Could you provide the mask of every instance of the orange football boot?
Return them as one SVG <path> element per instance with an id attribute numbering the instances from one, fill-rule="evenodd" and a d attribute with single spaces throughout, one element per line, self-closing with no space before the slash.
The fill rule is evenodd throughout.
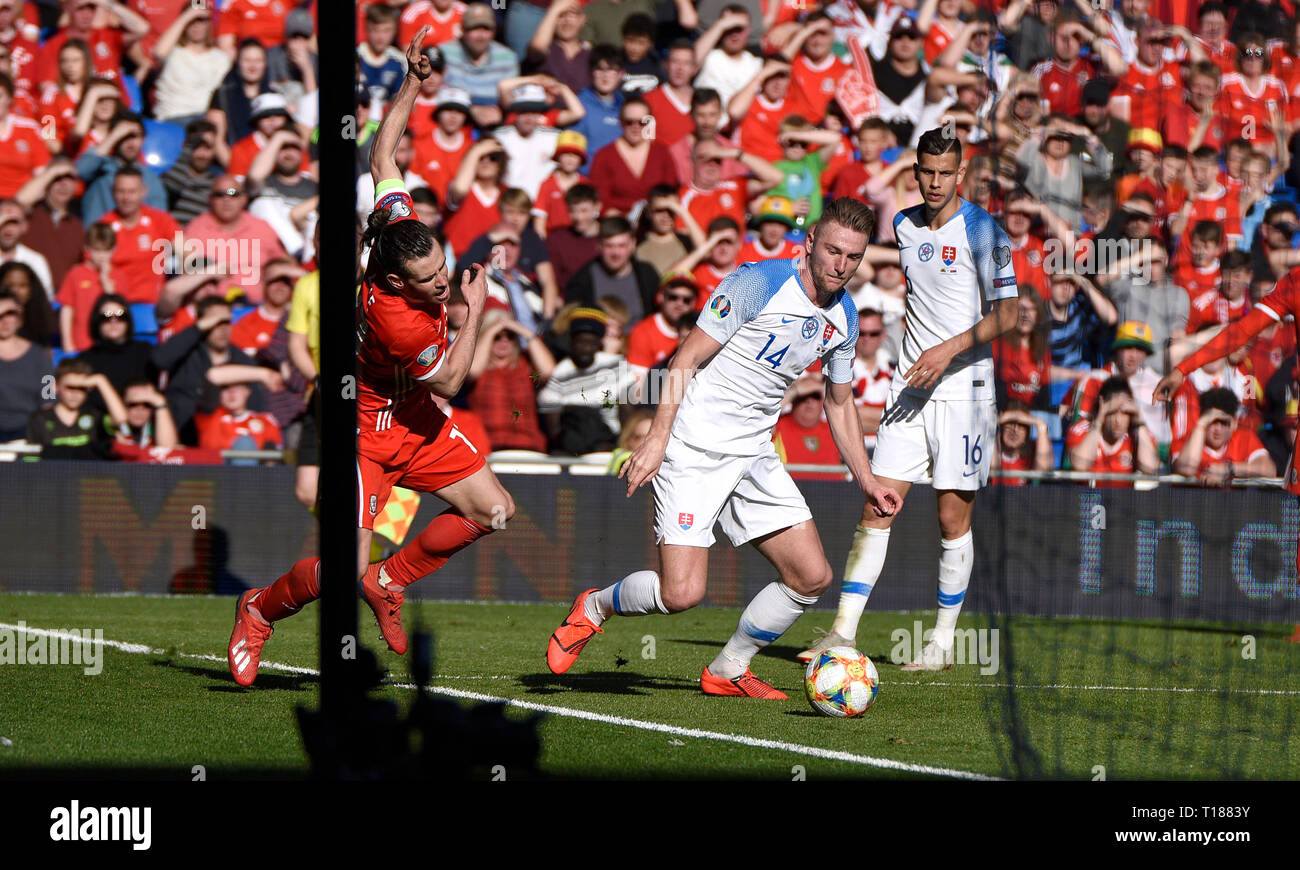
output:
<path id="1" fill-rule="evenodd" d="M 719 696 L 733 696 L 781 700 L 787 699 L 788 696 L 757 677 L 748 669 L 739 677 L 729 680 L 714 676 L 706 666 L 701 675 L 700 681 L 701 689 L 705 694 Z"/>
<path id="2" fill-rule="evenodd" d="M 248 612 L 247 607 L 252 598 L 264 591 L 264 588 L 249 589 L 238 598 L 236 609 L 234 626 L 228 647 L 228 663 L 230 671 L 238 684 L 245 687 L 252 685 L 256 678 L 260 661 L 260 655 L 265 642 L 273 634 L 273 627 L 259 620 Z"/>
<path id="3" fill-rule="evenodd" d="M 573 604 L 569 613 L 552 635 L 548 643 L 546 655 L 548 667 L 555 674 L 565 673 L 576 660 L 588 641 L 598 633 L 603 633 L 603 629 L 590 620 L 585 613 L 585 603 L 589 595 L 598 590 L 594 588 L 585 591 L 578 595 Z"/>

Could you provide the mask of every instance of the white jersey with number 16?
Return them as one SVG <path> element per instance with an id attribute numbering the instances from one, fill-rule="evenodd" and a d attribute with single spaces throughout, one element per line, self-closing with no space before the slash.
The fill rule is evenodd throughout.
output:
<path id="1" fill-rule="evenodd" d="M 926 225 L 924 204 L 901 210 L 893 220 L 906 287 L 906 327 L 893 387 L 900 390 L 907 387 L 903 377 L 925 350 L 969 330 L 991 310 L 994 301 L 1018 296 L 1008 235 L 983 208 L 961 199 L 961 207 L 939 230 L 932 230 Z M 984 343 L 957 355 L 929 394 L 931 398 L 949 400 L 991 400 L 995 397 L 994 370 L 990 344 Z"/>

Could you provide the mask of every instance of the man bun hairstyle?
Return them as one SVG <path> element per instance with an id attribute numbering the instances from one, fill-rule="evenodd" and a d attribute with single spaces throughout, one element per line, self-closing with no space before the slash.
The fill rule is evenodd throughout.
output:
<path id="1" fill-rule="evenodd" d="M 391 205 L 373 210 L 369 216 L 362 240 L 363 246 L 371 248 L 366 275 L 368 280 L 374 281 L 392 272 L 407 278 L 410 274 L 406 264 L 410 261 L 427 256 L 434 250 L 435 244 L 432 231 L 420 220 L 401 220 L 389 223 Z"/>

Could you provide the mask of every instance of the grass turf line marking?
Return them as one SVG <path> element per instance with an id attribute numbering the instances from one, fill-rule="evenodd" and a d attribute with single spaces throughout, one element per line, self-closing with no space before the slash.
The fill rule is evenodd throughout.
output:
<path id="1" fill-rule="evenodd" d="M 432 693 L 460 699 L 502 704 L 525 710 L 699 739 L 706 739 L 786 752 L 829 760 L 918 774 L 977 781 L 997 781 L 1001 778 L 969 771 L 921 765 L 828 749 L 740 735 L 686 728 L 661 723 L 615 716 L 559 706 L 547 705 L 439 686 L 430 686 L 426 689 Z M 111 640 L 79 639 L 86 643 L 95 643 L 130 654 L 168 655 L 166 651 L 144 645 Z M 259 668 L 319 677 L 318 670 L 262 660 Z M 35 635 L 73 639 L 67 632 L 25 627 L 26 632 Z M 177 653 L 178 657 L 225 663 L 225 657 L 208 654 Z M 414 683 L 388 683 L 395 688 L 414 690 L 418 688 Z M 0 627 L 17 630 L 18 626 L 0 623 Z"/>

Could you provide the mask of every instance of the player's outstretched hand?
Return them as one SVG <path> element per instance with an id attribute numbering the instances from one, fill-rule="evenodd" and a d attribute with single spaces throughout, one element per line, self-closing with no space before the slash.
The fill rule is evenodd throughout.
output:
<path id="1" fill-rule="evenodd" d="M 1153 392 L 1152 404 L 1157 404 L 1171 400 L 1174 394 L 1182 384 L 1185 376 L 1178 369 L 1172 368 L 1158 383 Z"/>
<path id="2" fill-rule="evenodd" d="M 426 80 L 432 73 L 432 66 L 430 61 L 423 51 L 424 40 L 430 29 L 429 25 L 424 25 L 413 38 L 406 51 L 406 58 L 409 72 L 414 73 L 420 81 Z"/>
<path id="3" fill-rule="evenodd" d="M 942 342 L 925 350 L 904 376 L 909 386 L 921 389 L 928 389 L 936 384 L 946 370 L 955 354 L 950 350 L 947 342 Z"/>
<path id="4" fill-rule="evenodd" d="M 466 303 L 471 311 L 481 311 L 484 307 L 487 295 L 486 272 L 482 264 L 474 263 L 470 269 L 463 270 L 461 286 Z"/>
<path id="5" fill-rule="evenodd" d="M 653 479 L 660 468 L 667 445 L 647 438 L 632 454 L 620 470 L 619 477 L 627 480 L 627 497 L 631 497 L 639 487 Z"/>
<path id="6" fill-rule="evenodd" d="M 902 505 L 902 499 L 894 489 L 879 484 L 874 481 L 864 489 L 867 502 L 878 517 L 892 516 L 900 510 Z"/>

